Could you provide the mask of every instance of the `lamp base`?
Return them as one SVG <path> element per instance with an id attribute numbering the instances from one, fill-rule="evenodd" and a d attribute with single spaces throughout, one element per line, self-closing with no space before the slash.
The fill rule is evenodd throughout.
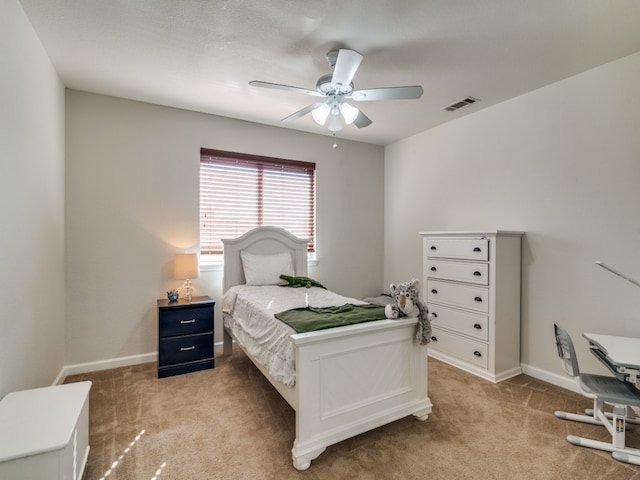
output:
<path id="1" fill-rule="evenodd" d="M 190 279 L 186 279 L 184 283 L 184 300 L 188 302 L 192 301 L 192 283 Z"/>

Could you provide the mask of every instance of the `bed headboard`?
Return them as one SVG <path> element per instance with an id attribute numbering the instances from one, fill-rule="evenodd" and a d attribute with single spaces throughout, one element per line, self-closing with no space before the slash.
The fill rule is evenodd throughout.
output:
<path id="1" fill-rule="evenodd" d="M 296 276 L 307 276 L 307 248 L 308 240 L 298 238 L 283 228 L 270 226 L 256 228 L 237 238 L 231 239 L 222 239 L 224 247 L 223 292 L 227 291 L 231 286 L 244 284 L 245 280 L 240 253 L 244 251 L 255 254 L 269 255 L 284 252 L 289 252 L 292 258 L 292 262 Z"/>

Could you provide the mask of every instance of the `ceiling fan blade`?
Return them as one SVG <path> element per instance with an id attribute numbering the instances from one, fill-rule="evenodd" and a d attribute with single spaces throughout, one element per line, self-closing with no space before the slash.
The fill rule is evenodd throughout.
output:
<path id="1" fill-rule="evenodd" d="M 286 117 L 281 120 L 282 122 L 287 123 L 294 121 L 300 118 L 309 113 L 323 104 L 323 103 L 319 102 L 315 103 L 309 105 L 298 111 Z"/>
<path id="2" fill-rule="evenodd" d="M 334 87 L 337 91 L 346 91 L 350 84 L 364 56 L 354 50 L 344 49 L 340 49 L 337 58 L 331 82 Z M 341 85 L 345 88 L 343 89 L 339 86 Z"/>
<path id="3" fill-rule="evenodd" d="M 315 90 L 304 88 L 272 83 L 259 81 L 249 81 L 250 85 L 255 87 L 268 88 L 287 91 L 307 95 L 320 97 L 324 97 L 325 95 Z"/>
<path id="4" fill-rule="evenodd" d="M 346 96 L 347 98 L 351 98 L 356 101 L 372 101 L 385 100 L 408 99 L 417 99 L 421 97 L 423 93 L 423 90 L 421 86 L 405 86 L 403 87 L 394 87 L 378 88 L 362 90 L 357 90 Z"/>
<path id="5" fill-rule="evenodd" d="M 354 122 L 353 122 L 358 128 L 362 128 L 366 127 L 372 123 L 372 121 L 361 111 L 359 111 L 359 113 Z"/>

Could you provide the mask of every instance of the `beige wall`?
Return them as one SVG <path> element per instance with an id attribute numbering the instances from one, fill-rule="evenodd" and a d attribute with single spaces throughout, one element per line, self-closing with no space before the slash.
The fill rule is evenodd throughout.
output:
<path id="1" fill-rule="evenodd" d="M 565 325 L 574 338 L 584 370 L 605 370 L 588 351 L 580 333 L 587 331 L 640 337 L 640 289 L 594 265 L 598 259 L 640 281 L 640 57 L 638 53 L 414 136 L 385 148 L 385 283 L 421 275 L 421 249 L 418 231 L 494 229 L 524 230 L 522 266 L 522 362 L 530 373 L 542 376 L 562 373 L 554 348 L 551 326 L 555 320 Z"/>
<path id="2" fill-rule="evenodd" d="M 13 0 L 0 3 L 0 100 L 0 230 L 0 398 L 12 391 L 53 384 L 64 364 L 64 88 L 18 2 Z"/>
<path id="3" fill-rule="evenodd" d="M 360 298 L 379 293 L 383 270 L 383 147 L 339 140 L 339 148 L 332 149 L 332 137 L 314 135 L 208 115 L 75 91 L 67 91 L 66 154 L 67 180 L 66 189 L 67 351 L 66 364 L 71 365 L 149 354 L 157 351 L 157 326 L 156 299 L 164 297 L 166 291 L 182 284 L 172 278 L 172 256 L 187 249 L 196 252 L 198 241 L 198 197 L 199 151 L 202 147 L 317 162 L 317 225 L 318 265 L 308 273 L 332 289 Z M 208 271 L 194 281 L 197 294 L 208 294 L 220 303 L 222 271 Z M 221 341 L 221 326 L 218 302 L 217 309 L 216 341 Z"/>

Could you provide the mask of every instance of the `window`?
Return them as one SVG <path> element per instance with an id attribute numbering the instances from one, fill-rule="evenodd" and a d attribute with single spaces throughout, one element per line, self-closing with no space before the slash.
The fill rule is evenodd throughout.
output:
<path id="1" fill-rule="evenodd" d="M 315 163 L 303 162 L 201 148 L 200 162 L 200 255 L 221 255 L 223 251 L 222 238 L 234 238 L 258 226 L 280 226 L 298 237 L 309 239 L 308 252 L 315 252 Z"/>

